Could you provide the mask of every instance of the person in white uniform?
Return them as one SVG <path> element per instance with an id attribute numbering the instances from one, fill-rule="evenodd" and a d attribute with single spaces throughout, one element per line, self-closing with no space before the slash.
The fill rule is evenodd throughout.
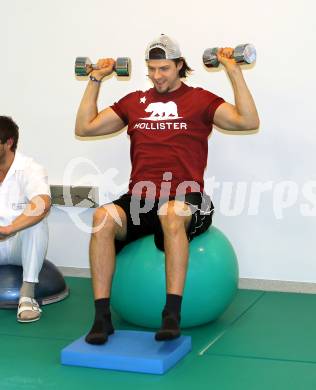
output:
<path id="1" fill-rule="evenodd" d="M 10 118 L 6 116 L 0 116 L 0 267 L 5 264 L 22 265 L 23 269 L 23 282 L 21 287 L 17 318 L 18 322 L 32 322 L 38 320 L 41 315 L 41 310 L 34 296 L 35 286 L 46 254 L 48 242 L 48 230 L 46 217 L 51 207 L 51 200 L 47 174 L 44 168 L 31 158 L 27 157 L 16 151 L 19 137 L 19 129 L 16 123 Z"/>

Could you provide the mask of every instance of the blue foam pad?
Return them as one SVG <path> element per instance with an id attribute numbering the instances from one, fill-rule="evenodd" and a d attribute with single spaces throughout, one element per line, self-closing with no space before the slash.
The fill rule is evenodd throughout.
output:
<path id="1" fill-rule="evenodd" d="M 66 347 L 61 352 L 61 364 L 68 365 L 99 368 L 116 370 L 160 374 L 164 373 L 173 366 L 191 350 L 191 336 L 181 336 L 175 340 L 160 342 L 155 341 L 153 332 L 134 331 L 115 331 L 114 335 L 109 336 L 107 343 L 103 345 L 93 345 L 86 343 L 83 336 Z"/>

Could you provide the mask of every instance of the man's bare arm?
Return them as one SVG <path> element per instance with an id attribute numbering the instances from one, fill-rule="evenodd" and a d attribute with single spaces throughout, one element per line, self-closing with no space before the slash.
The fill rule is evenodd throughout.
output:
<path id="1" fill-rule="evenodd" d="M 34 225 L 41 221 L 48 213 L 50 209 L 51 205 L 51 198 L 47 195 L 38 195 L 30 200 L 22 214 L 19 215 L 10 225 L 4 226 L 0 226 L 0 241 L 15 234 L 21 230 L 25 229 Z"/>
<path id="2" fill-rule="evenodd" d="M 252 96 L 246 84 L 240 66 L 231 57 L 234 50 L 230 48 L 218 50 L 218 59 L 224 66 L 232 84 L 235 100 L 235 105 L 224 103 L 219 106 L 215 112 L 214 117 L 214 124 L 225 130 L 250 130 L 257 129 L 260 124 L 258 113 Z"/>
<path id="3" fill-rule="evenodd" d="M 77 113 L 75 129 L 75 134 L 82 137 L 104 135 L 113 133 L 122 129 L 125 125 L 121 118 L 109 107 L 98 113 L 97 102 L 100 87 L 100 83 L 95 81 L 90 80 L 84 93 Z M 93 71 L 91 75 L 100 81 L 106 76 L 113 72 L 115 60 L 111 59 L 103 59 L 98 61 L 97 65 L 99 69 Z"/>

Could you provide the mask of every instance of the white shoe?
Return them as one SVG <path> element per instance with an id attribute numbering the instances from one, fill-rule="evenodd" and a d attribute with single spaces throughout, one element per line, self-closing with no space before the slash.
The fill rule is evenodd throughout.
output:
<path id="1" fill-rule="evenodd" d="M 39 306 L 38 302 L 33 298 L 25 297 L 21 297 L 19 301 L 18 309 L 17 314 L 17 321 L 20 322 L 24 323 L 33 322 L 39 320 L 41 316 L 42 311 Z M 23 313 L 27 313 L 25 312 L 29 312 L 29 315 L 23 315 Z"/>

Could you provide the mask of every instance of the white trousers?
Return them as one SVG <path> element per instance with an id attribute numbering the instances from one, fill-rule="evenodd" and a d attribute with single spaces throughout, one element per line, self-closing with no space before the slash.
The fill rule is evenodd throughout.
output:
<path id="1" fill-rule="evenodd" d="M 23 281 L 35 283 L 38 283 L 38 276 L 43 264 L 46 255 L 48 243 L 48 227 L 46 218 L 33 226 L 19 232 L 15 235 L 3 241 L 0 241 L 0 266 L 5 264 L 18 265 L 22 265 L 23 269 Z"/>

